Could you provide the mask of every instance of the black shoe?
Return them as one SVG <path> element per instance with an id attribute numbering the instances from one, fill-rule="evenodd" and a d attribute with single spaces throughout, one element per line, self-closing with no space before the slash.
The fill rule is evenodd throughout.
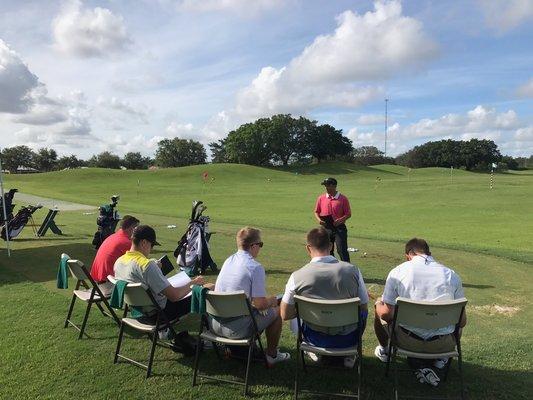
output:
<path id="1" fill-rule="evenodd" d="M 186 332 L 180 332 L 174 339 L 173 344 L 173 348 L 172 346 L 173 351 L 181 353 L 186 356 L 194 356 L 196 353 L 196 344 L 191 336 Z"/>

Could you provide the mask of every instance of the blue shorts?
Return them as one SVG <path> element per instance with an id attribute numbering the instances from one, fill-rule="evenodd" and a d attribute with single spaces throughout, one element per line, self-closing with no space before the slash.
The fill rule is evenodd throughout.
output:
<path id="1" fill-rule="evenodd" d="M 345 348 L 354 346 L 358 344 L 359 336 L 360 336 L 359 332 L 361 328 L 361 335 L 363 335 L 366 324 L 366 320 L 368 315 L 368 311 L 363 311 L 360 316 L 360 320 L 358 328 L 348 334 L 342 335 L 328 335 L 324 333 L 313 330 L 304 324 L 303 325 L 303 332 L 302 332 L 304 340 L 310 344 L 320 347 L 337 348 Z"/>

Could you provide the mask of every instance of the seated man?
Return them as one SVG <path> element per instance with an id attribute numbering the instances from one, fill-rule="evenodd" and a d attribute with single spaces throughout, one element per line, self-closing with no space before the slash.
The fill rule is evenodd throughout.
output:
<path id="1" fill-rule="evenodd" d="M 156 260 L 148 258 L 153 247 L 160 244 L 156 241 L 156 235 L 154 229 L 146 225 L 138 225 L 133 232 L 131 249 L 116 260 L 114 267 L 114 274 L 116 279 L 134 283 L 143 283 L 150 289 L 157 303 L 171 320 L 182 317 L 191 311 L 191 297 L 183 298 L 191 291 L 190 286 L 195 284 L 204 285 L 204 279 L 200 276 L 195 278 L 187 285 L 180 287 L 172 286 L 162 272 Z M 194 350 L 190 344 L 195 342 L 189 337 L 187 332 L 180 332 L 175 340 L 175 344 L 182 349 L 185 355 L 194 355 Z"/>
<path id="2" fill-rule="evenodd" d="M 98 250 L 92 265 L 90 273 L 104 295 L 109 296 L 113 290 L 113 285 L 107 279 L 108 275 L 114 275 L 113 268 L 116 260 L 130 249 L 131 245 L 131 237 L 134 229 L 139 223 L 138 219 L 129 215 L 125 215 L 120 222 L 120 230 L 107 237 Z"/>
<path id="3" fill-rule="evenodd" d="M 405 243 L 405 257 L 407 261 L 390 271 L 386 281 L 382 299 L 378 299 L 375 304 L 375 316 L 374 329 L 380 345 L 376 347 L 375 354 L 381 361 L 386 362 L 388 357 L 387 348 L 390 328 L 388 324 L 393 322 L 396 299 L 402 297 L 414 300 L 433 301 L 457 299 L 465 297 L 460 277 L 451 269 L 435 261 L 431 255 L 428 243 L 424 239 L 414 238 Z M 436 330 L 429 330 L 406 326 L 401 326 L 395 332 L 396 339 L 400 345 L 408 350 L 439 353 L 452 350 L 455 346 L 455 340 L 453 334 L 455 328 L 454 325 Z M 439 368 L 443 368 L 448 360 L 435 360 L 434 365 Z M 466 324 L 466 313 L 463 313 L 463 317 L 459 324 L 463 328 Z"/>
<path id="4" fill-rule="evenodd" d="M 330 255 L 332 245 L 328 231 L 324 227 L 319 227 L 308 232 L 306 249 L 311 259 L 309 263 L 293 273 L 288 280 L 281 304 L 281 315 L 284 320 L 295 318 L 296 314 L 294 303 L 294 294 L 317 299 L 336 300 L 359 297 L 361 304 L 361 321 L 360 325 L 346 326 L 328 334 L 313 330 L 304 324 L 303 333 L 305 340 L 314 345 L 322 347 L 340 348 L 353 346 L 357 343 L 359 335 L 359 329 L 364 329 L 368 312 L 367 307 L 368 295 L 363 278 L 359 269 L 355 266 L 347 262 L 337 260 L 334 256 Z M 354 365 L 355 359 L 347 357 L 344 362 L 345 366 L 350 367 Z M 315 362 L 318 358 L 313 354 L 308 354 Z"/>
<path id="5" fill-rule="evenodd" d="M 267 348 L 266 358 L 269 365 L 290 359 L 290 355 L 279 351 L 278 347 L 282 326 L 277 299 L 275 296 L 267 296 L 265 284 L 265 271 L 261 264 L 255 260 L 263 245 L 260 234 L 260 230 L 246 227 L 238 231 L 236 238 L 238 251 L 225 261 L 219 274 L 215 286 L 215 292 L 226 292 L 244 290 L 254 309 L 254 315 L 259 332 L 266 330 Z M 253 331 L 253 323 L 249 316 L 227 319 L 210 317 L 210 327 L 215 334 L 229 338 L 238 339 L 250 336 Z"/>

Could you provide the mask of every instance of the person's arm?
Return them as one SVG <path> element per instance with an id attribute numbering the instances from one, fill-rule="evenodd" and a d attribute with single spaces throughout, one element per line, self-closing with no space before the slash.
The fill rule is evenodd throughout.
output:
<path id="1" fill-rule="evenodd" d="M 268 309 L 269 308 L 277 306 L 277 300 L 275 296 L 267 296 L 266 291 L 266 282 L 265 271 L 263 267 L 258 263 L 252 270 L 251 277 L 251 290 L 250 294 L 252 306 L 259 311 Z"/>
<path id="2" fill-rule="evenodd" d="M 385 321 L 391 323 L 394 317 L 395 306 L 393 305 L 388 304 L 384 302 L 383 302 L 380 297 L 375 303 L 375 314 L 381 319 Z"/>
<path id="3" fill-rule="evenodd" d="M 282 319 L 284 320 L 288 320 L 292 319 L 296 317 L 296 310 L 294 305 L 288 304 L 283 301 L 281 301 L 280 306 L 280 314 Z"/>
<path id="4" fill-rule="evenodd" d="M 260 311 L 275 307 L 277 306 L 277 298 L 274 296 L 271 296 L 267 297 L 253 297 L 251 302 L 253 307 L 259 311 Z"/>
<path id="5" fill-rule="evenodd" d="M 334 225 L 337 226 L 341 225 L 346 222 L 347 219 L 351 218 L 351 210 L 348 199 L 345 196 L 343 199 L 343 207 L 344 215 L 334 221 Z"/>
<path id="6" fill-rule="evenodd" d="M 174 287 L 171 285 L 168 286 L 160 292 L 168 299 L 173 302 L 179 301 L 183 298 L 191 291 L 190 286 L 193 285 L 204 285 L 205 282 L 203 276 L 199 276 L 193 279 L 189 283 L 184 286 L 178 287 Z"/>
<path id="7" fill-rule="evenodd" d="M 285 291 L 280 304 L 280 315 L 283 320 L 288 320 L 292 319 L 296 317 L 296 309 L 294 303 L 294 296 L 296 293 L 296 289 L 293 275 L 291 274 L 285 288 Z"/>
<path id="8" fill-rule="evenodd" d="M 321 207 L 320 203 L 321 199 L 321 197 L 320 195 L 317 199 L 315 207 L 314 214 L 315 218 L 320 225 L 325 225 L 325 221 L 323 221 L 320 217 Z"/>

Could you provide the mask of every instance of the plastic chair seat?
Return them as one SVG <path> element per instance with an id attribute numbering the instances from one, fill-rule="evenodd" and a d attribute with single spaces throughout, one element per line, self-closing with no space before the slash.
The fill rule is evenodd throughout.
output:
<path id="1" fill-rule="evenodd" d="M 339 348 L 326 348 L 320 347 L 310 344 L 306 342 L 302 342 L 300 345 L 300 349 L 304 351 L 312 352 L 318 354 L 329 356 L 350 356 L 357 355 L 358 351 L 357 347 Z"/>
<path id="2" fill-rule="evenodd" d="M 252 338 L 238 339 L 232 339 L 220 336 L 218 336 L 211 332 L 205 331 L 200 334 L 200 338 L 213 342 L 215 342 L 227 345 L 242 346 L 248 346 L 251 344 Z"/>
<path id="3" fill-rule="evenodd" d="M 74 290 L 73 292 L 76 297 L 85 302 L 87 302 L 90 300 L 92 288 L 87 290 Z M 93 297 L 93 301 L 97 301 L 101 300 L 101 298 L 96 292 Z"/>
<path id="4" fill-rule="evenodd" d="M 456 357 L 460 356 L 456 348 L 451 352 L 434 353 L 423 353 L 411 351 L 397 347 L 397 354 L 412 358 L 429 359 L 447 358 Z"/>

